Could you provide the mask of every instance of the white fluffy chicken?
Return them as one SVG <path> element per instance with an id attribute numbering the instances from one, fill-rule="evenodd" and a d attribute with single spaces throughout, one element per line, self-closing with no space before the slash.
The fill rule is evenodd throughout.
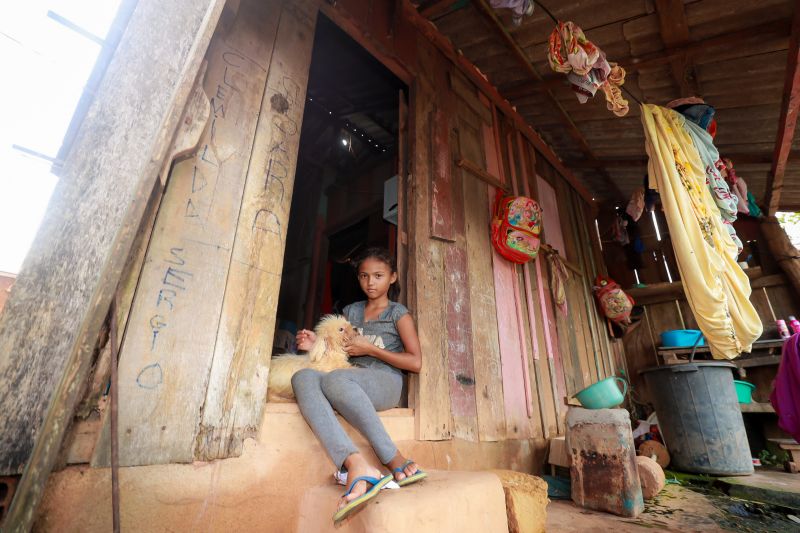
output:
<path id="1" fill-rule="evenodd" d="M 315 327 L 316 338 L 311 348 L 306 355 L 286 354 L 273 357 L 271 363 L 268 384 L 268 401 L 285 401 L 295 399 L 291 383 L 292 376 L 301 369 L 310 368 L 324 372 L 351 367 L 348 354 L 344 350 L 345 343 L 356 335 L 355 330 L 343 315 L 325 315 Z"/>

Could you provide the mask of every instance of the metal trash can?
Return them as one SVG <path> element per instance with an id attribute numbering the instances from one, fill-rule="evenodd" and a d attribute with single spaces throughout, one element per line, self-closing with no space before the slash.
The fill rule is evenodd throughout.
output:
<path id="1" fill-rule="evenodd" d="M 736 367 L 728 362 L 694 361 L 688 363 L 662 366 L 645 369 L 639 373 L 645 376 L 655 406 L 660 428 L 671 457 L 671 467 L 688 472 L 718 475 L 748 475 L 753 473 L 752 459 L 741 412 L 735 390 L 731 369 Z"/>

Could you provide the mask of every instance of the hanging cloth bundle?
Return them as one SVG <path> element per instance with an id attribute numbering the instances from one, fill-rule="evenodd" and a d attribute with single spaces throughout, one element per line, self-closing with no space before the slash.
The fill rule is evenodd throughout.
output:
<path id="1" fill-rule="evenodd" d="M 566 74 L 574 92 L 581 103 L 585 103 L 589 98 L 593 97 L 598 89 L 602 90 L 605 96 L 608 108 L 618 117 L 625 116 L 629 110 L 627 101 L 622 96 L 621 87 L 625 79 L 625 69 L 615 63 L 608 63 L 605 54 L 593 43 L 587 39 L 581 28 L 571 21 L 558 23 L 549 38 L 548 61 L 552 70 Z"/>
<path id="2" fill-rule="evenodd" d="M 749 352 L 753 341 L 762 334 L 762 324 L 749 298 L 751 292 L 749 280 L 730 252 L 736 246 L 717 213 L 718 209 L 706 184 L 706 172 L 698 151 L 685 127 L 686 118 L 674 111 L 646 103 L 642 108 L 642 118 L 646 139 L 646 148 L 649 158 L 648 168 L 651 188 L 657 189 L 660 195 L 687 300 L 715 358 L 735 358 L 743 351 Z"/>

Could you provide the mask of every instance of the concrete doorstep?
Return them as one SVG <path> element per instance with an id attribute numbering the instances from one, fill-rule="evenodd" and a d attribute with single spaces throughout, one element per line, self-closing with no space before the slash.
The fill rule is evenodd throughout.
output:
<path id="1" fill-rule="evenodd" d="M 537 478 L 517 473 L 493 472 L 430 471 L 427 479 L 397 490 L 386 489 L 356 514 L 345 520 L 337 528 L 331 521 L 344 487 L 331 484 L 312 488 L 306 491 L 301 502 L 296 531 L 300 533 L 313 532 L 362 533 L 382 531 L 397 533 L 438 533 L 452 531 L 463 533 L 513 533 L 517 531 L 544 532 L 546 497 L 546 484 Z M 507 512 L 507 501 L 513 526 L 510 530 Z M 520 483 L 518 476 L 529 478 L 528 484 Z M 535 494 L 535 498 L 526 500 L 523 493 Z"/>

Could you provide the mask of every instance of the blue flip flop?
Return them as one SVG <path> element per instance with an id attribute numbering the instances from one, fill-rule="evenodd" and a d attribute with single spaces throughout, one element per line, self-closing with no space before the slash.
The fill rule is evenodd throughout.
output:
<path id="1" fill-rule="evenodd" d="M 361 476 L 353 480 L 344 496 L 349 495 L 358 481 L 364 481 L 373 486 L 367 492 L 350 502 L 345 506 L 337 511 L 333 516 L 334 524 L 337 524 L 360 509 L 370 500 L 379 494 L 382 488 L 394 479 L 392 475 L 387 475 L 380 479 L 369 476 Z"/>
<path id="2" fill-rule="evenodd" d="M 407 476 L 401 480 L 397 481 L 397 483 L 400 487 L 415 483 L 427 477 L 427 473 L 422 470 L 418 468 L 417 472 L 411 476 Z M 393 470 L 393 474 L 396 473 L 401 472 L 410 464 L 416 463 L 412 460 L 407 460 L 402 466 L 398 467 Z"/>

